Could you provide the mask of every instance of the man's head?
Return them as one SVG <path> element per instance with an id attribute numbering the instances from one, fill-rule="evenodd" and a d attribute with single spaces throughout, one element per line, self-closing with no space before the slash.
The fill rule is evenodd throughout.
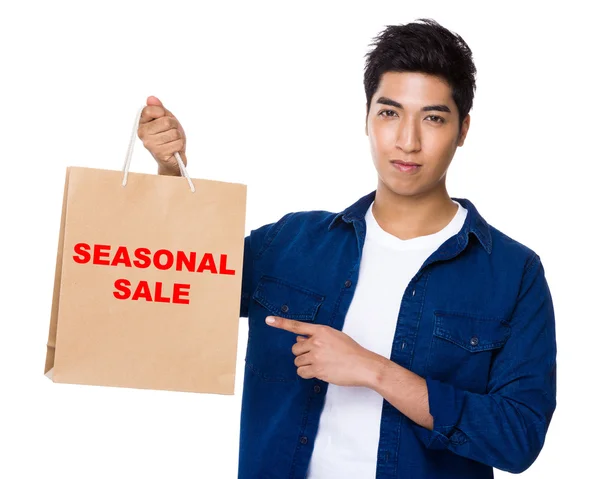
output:
<path id="1" fill-rule="evenodd" d="M 457 147 L 463 145 L 470 123 L 470 112 L 473 103 L 476 69 L 473 63 L 471 50 L 460 36 L 451 32 L 432 20 L 421 19 L 414 23 L 388 27 L 378 35 L 372 44 L 373 48 L 367 55 L 364 78 L 364 84 L 367 100 L 366 133 L 369 137 L 374 162 L 379 175 L 381 185 L 397 194 L 410 196 L 426 193 L 439 188 L 445 188 L 445 175 Z M 398 165 L 398 161 L 412 162 L 421 165 L 412 170 L 404 172 Z"/>

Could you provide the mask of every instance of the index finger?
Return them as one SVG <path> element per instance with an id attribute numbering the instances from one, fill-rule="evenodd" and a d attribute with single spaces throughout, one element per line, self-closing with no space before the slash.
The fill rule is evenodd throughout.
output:
<path id="1" fill-rule="evenodd" d="M 319 325 L 309 324 L 300 321 L 292 320 L 274 316 L 268 316 L 265 320 L 267 324 L 273 327 L 285 330 L 296 334 L 305 335 L 311 335 L 315 334 L 317 326 Z"/>

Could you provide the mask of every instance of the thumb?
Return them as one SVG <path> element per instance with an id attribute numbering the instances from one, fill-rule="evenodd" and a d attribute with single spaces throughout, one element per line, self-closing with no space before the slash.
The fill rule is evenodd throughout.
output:
<path id="1" fill-rule="evenodd" d="M 161 101 L 156 97 L 154 96 L 149 96 L 147 99 L 147 105 L 150 106 L 159 106 L 163 108 L 164 109 L 167 116 L 175 118 L 175 117 L 169 110 L 165 108 Z"/>
<path id="2" fill-rule="evenodd" d="M 162 103 L 157 97 L 153 96 L 149 96 L 147 99 L 147 105 L 150 106 L 160 106 L 164 108 L 163 104 Z"/>

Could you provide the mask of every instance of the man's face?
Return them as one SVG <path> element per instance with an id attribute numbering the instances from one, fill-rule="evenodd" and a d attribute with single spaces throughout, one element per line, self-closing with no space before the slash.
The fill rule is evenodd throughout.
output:
<path id="1" fill-rule="evenodd" d="M 372 156 L 379 178 L 379 185 L 400 196 L 417 196 L 445 188 L 445 176 L 457 147 L 463 145 L 469 127 L 470 117 L 466 117 L 459 130 L 459 120 L 458 109 L 453 99 L 450 86 L 441 78 L 414 72 L 388 72 L 382 75 L 378 89 L 372 97 L 370 109 L 366 119 L 366 133 L 369 137 Z M 400 166 L 399 160 L 415 163 L 420 166 L 410 168 Z"/>

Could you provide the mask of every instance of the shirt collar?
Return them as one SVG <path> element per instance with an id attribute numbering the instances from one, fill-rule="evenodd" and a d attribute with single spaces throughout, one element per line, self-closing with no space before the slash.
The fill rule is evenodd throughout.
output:
<path id="1" fill-rule="evenodd" d="M 459 245 L 466 244 L 468 241 L 470 232 L 474 234 L 489 255 L 491 253 L 492 245 L 492 240 L 490 226 L 479 213 L 472 202 L 464 198 L 451 198 L 467 209 L 467 216 L 464 224 L 459 233 L 457 234 Z M 330 230 L 338 225 L 342 220 L 346 223 L 351 223 L 355 221 L 364 221 L 367 210 L 375 198 L 376 190 L 364 196 L 341 212 L 337 213 L 329 225 L 328 230 Z"/>

